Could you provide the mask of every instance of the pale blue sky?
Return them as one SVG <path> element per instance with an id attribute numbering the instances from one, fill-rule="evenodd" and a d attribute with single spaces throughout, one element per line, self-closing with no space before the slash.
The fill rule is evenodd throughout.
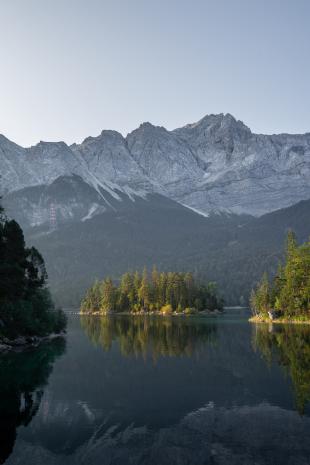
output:
<path id="1" fill-rule="evenodd" d="M 254 132 L 310 132 L 310 0 L 37 0 L 0 0 L 0 132 L 21 145 L 30 145 L 42 140 L 62 140 L 71 143 L 100 133 L 102 129 L 116 129 L 125 135 L 145 120 L 171 129 L 199 119 L 209 113 L 229 112 L 246 123 Z"/>

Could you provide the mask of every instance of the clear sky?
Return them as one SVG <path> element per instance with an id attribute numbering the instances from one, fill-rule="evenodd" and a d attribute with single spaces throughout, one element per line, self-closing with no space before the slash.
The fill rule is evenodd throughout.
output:
<path id="1" fill-rule="evenodd" d="M 253 131 L 266 133 L 289 132 L 310 132 L 310 0 L 0 0 L 0 132 L 21 145 L 29 146 L 41 140 L 62 140 L 71 143 L 100 133 L 102 129 L 114 129 L 126 134 L 145 121 L 172 129 L 197 120 L 209 113 L 229 112 L 246 123 Z"/>

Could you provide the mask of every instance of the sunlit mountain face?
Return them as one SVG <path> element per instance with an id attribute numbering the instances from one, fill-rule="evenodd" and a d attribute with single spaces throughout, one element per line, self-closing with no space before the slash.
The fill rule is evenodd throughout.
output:
<path id="1" fill-rule="evenodd" d="M 207 115 L 196 123 L 171 131 L 145 122 L 125 138 L 115 131 L 104 131 L 97 137 L 89 137 L 80 144 L 67 145 L 63 142 L 42 142 L 30 148 L 22 148 L 1 135 L 0 142 L 1 188 L 0 193 L 5 196 L 22 189 L 37 186 L 48 186 L 61 177 L 79 176 L 86 184 L 94 189 L 99 197 L 88 204 L 88 214 L 94 214 L 94 204 L 104 203 L 104 196 L 108 194 L 121 202 L 121 192 L 133 200 L 136 196 L 144 196 L 148 193 L 158 193 L 206 214 L 216 211 L 244 214 L 259 215 L 288 206 L 310 197 L 310 134 L 294 135 L 283 134 L 270 136 L 253 134 L 249 128 L 229 114 Z M 32 202 L 37 203 L 37 224 L 44 223 L 45 216 L 40 217 L 40 206 L 37 195 L 32 191 Z"/>

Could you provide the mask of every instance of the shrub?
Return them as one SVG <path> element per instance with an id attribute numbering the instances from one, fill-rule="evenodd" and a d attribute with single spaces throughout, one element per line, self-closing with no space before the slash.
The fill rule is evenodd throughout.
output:
<path id="1" fill-rule="evenodd" d="M 167 304 L 162 307 L 160 311 L 162 311 L 160 312 L 166 315 L 168 315 L 172 314 L 172 312 L 173 310 L 171 305 L 169 304 Z"/>

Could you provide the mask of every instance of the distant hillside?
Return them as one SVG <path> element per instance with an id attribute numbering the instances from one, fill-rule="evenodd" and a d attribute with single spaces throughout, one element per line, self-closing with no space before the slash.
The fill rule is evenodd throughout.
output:
<path id="1" fill-rule="evenodd" d="M 64 304 L 77 304 L 83 293 L 96 277 L 101 278 L 108 274 L 116 278 L 129 269 L 150 267 L 155 264 L 162 270 L 192 270 L 199 278 L 217 281 L 227 304 L 246 303 L 251 288 L 260 277 L 263 271 L 267 269 L 273 273 L 282 254 L 287 229 L 292 229 L 296 232 L 298 240 L 303 241 L 309 236 L 310 226 L 310 200 L 301 202 L 291 207 L 256 218 L 244 215 L 212 215 L 206 218 L 160 195 L 152 195 L 145 199 L 138 199 L 120 212 L 111 210 L 83 222 L 75 222 L 53 232 L 48 233 L 38 227 L 28 230 L 28 241 L 39 247 L 46 258 L 51 287 L 57 299 Z"/>

